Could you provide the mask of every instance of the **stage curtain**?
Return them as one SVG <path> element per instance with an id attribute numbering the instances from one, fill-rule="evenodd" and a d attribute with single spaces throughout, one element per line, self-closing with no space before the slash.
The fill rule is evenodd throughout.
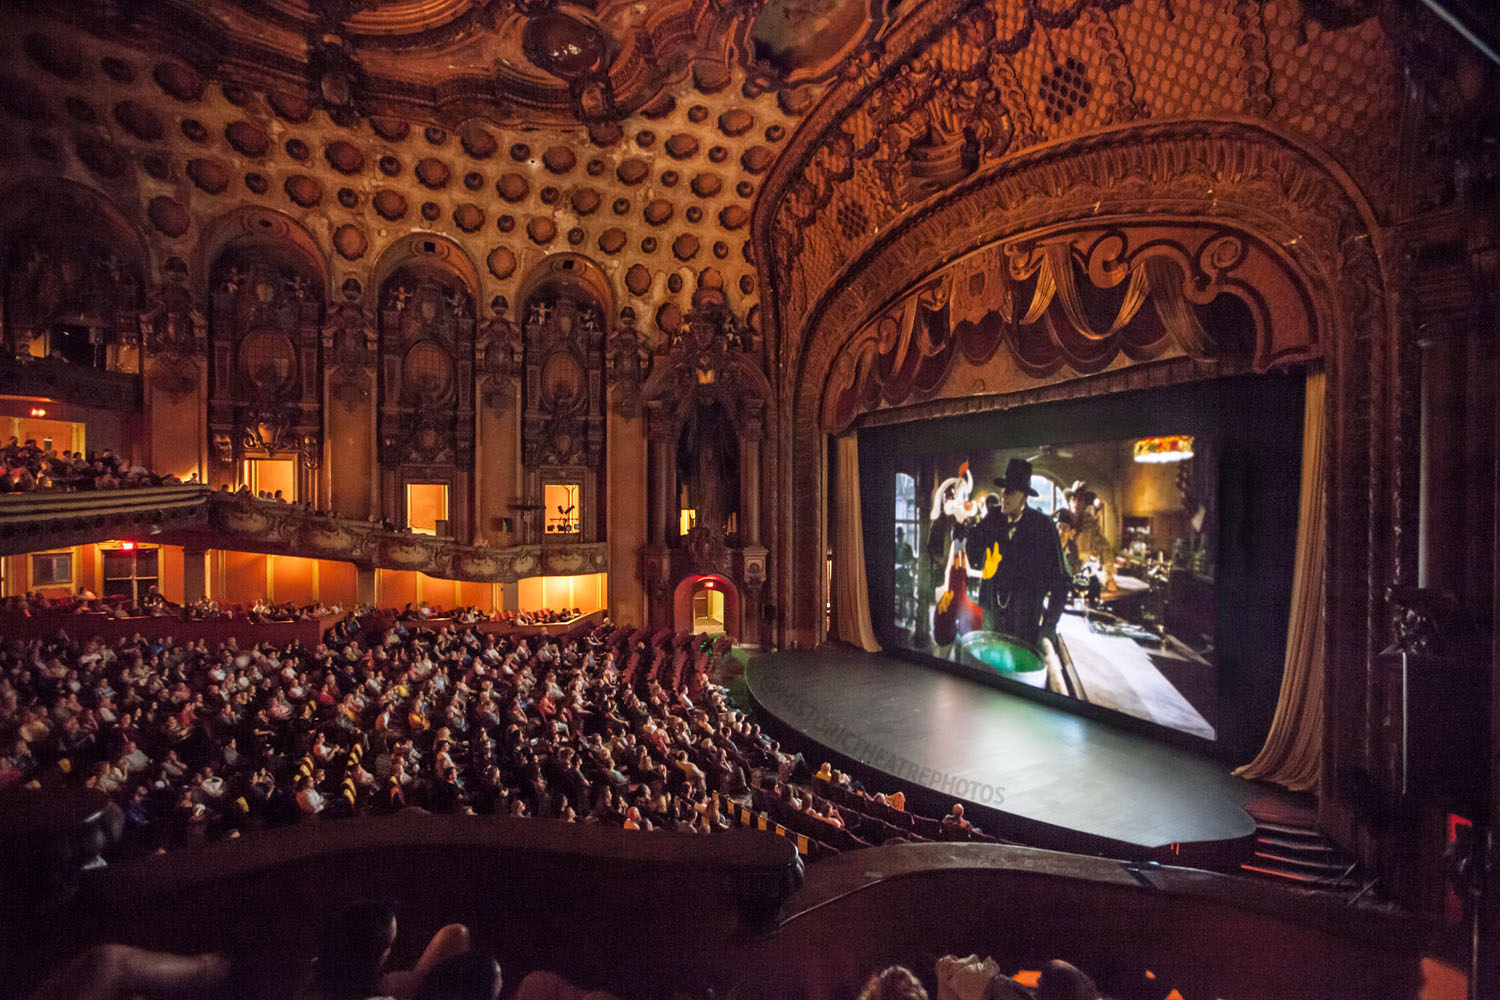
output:
<path id="1" fill-rule="evenodd" d="M 1317 789 L 1321 775 L 1325 639 L 1322 606 L 1325 553 L 1325 499 L 1323 449 L 1324 427 L 1324 373 L 1320 371 L 1307 375 L 1298 532 L 1284 674 L 1276 711 L 1266 742 L 1254 760 L 1234 772 L 1243 777 L 1268 781 L 1298 792 Z"/>
<path id="2" fill-rule="evenodd" d="M 833 547 L 834 633 L 840 639 L 870 652 L 880 651 L 881 647 L 874 637 L 870 615 L 862 529 L 857 436 L 852 432 L 835 438 L 836 461 L 832 508 L 834 522 Z"/>

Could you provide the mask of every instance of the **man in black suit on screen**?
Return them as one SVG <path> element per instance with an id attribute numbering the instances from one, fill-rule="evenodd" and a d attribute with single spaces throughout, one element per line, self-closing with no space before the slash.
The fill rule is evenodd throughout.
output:
<path id="1" fill-rule="evenodd" d="M 1027 505 L 1027 499 L 1038 495 L 1031 486 L 1032 468 L 1030 462 L 1015 457 L 1008 462 L 1004 477 L 993 481 L 1001 490 L 1000 509 L 986 518 L 984 524 L 995 522 L 993 530 L 984 532 L 982 560 L 975 560 L 975 565 L 982 565 L 981 604 L 996 630 L 1036 647 L 1041 637 L 1053 635 L 1067 599 L 1070 582 L 1064 566 L 1058 534 L 1048 516 Z"/>

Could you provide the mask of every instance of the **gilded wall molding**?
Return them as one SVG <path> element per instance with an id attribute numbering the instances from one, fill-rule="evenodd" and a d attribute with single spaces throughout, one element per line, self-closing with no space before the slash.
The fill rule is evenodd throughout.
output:
<path id="1" fill-rule="evenodd" d="M 173 541 L 205 547 L 340 560 L 384 569 L 417 571 L 447 579 L 512 583 L 526 576 L 598 574 L 609 570 L 607 542 L 577 542 L 495 548 L 462 544 L 454 539 L 387 531 L 367 522 L 306 512 L 298 507 L 213 492 L 207 496 L 207 524 L 212 536 L 172 537 Z"/>

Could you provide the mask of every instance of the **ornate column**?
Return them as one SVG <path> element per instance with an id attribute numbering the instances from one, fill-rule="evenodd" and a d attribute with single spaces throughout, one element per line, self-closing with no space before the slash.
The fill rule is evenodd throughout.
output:
<path id="1" fill-rule="evenodd" d="M 206 582 L 207 578 L 206 563 L 207 551 L 202 549 L 184 548 L 183 604 L 191 604 L 202 599 L 207 593 Z"/>
<path id="2" fill-rule="evenodd" d="M 745 401 L 741 416 L 740 449 L 741 462 L 740 539 L 736 570 L 743 592 L 740 642 L 756 646 L 761 643 L 761 599 L 765 578 L 767 549 L 761 542 L 761 442 L 764 435 L 764 400 L 754 399 Z"/>
<path id="3" fill-rule="evenodd" d="M 1464 352 L 1462 342 L 1446 325 L 1433 325 L 1424 330 L 1420 345 L 1421 352 L 1420 483 L 1418 561 L 1419 567 L 1418 586 L 1427 589 L 1456 591 L 1453 575 L 1462 571 L 1460 524 L 1452 516 L 1452 502 L 1462 495 L 1461 469 L 1463 438 L 1460 407 L 1454 407 L 1453 388 L 1463 383 L 1459 376 Z"/>
<path id="4" fill-rule="evenodd" d="M 651 624 L 660 625 L 671 621 L 671 554 L 667 544 L 667 524 L 675 505 L 675 477 L 673 473 L 673 429 L 671 416 L 661 401 L 652 401 L 647 408 L 648 454 L 650 485 L 648 492 L 648 528 L 647 543 L 642 552 L 642 576 L 647 590 L 647 619 Z"/>
<path id="5" fill-rule="evenodd" d="M 376 570 L 373 565 L 356 564 L 356 603 L 362 605 L 373 606 L 376 602 Z"/>
<path id="6" fill-rule="evenodd" d="M 376 358 L 374 328 L 365 310 L 363 289 L 358 280 L 351 277 L 343 281 L 341 301 L 331 306 L 323 334 L 324 379 L 323 444 L 325 455 L 318 472 L 320 485 L 319 504 L 342 515 L 362 519 L 379 510 L 378 440 L 375 426 Z"/>
<path id="7" fill-rule="evenodd" d="M 648 430 L 643 411 L 641 387 L 645 369 L 634 311 L 627 306 L 619 311 L 618 322 L 606 342 L 608 388 L 611 404 L 606 411 L 606 469 L 605 504 L 610 567 L 609 608 L 618 621 L 639 622 L 647 620 L 647 596 L 637 557 L 649 539 L 647 524 L 652 508 L 650 489 L 642 489 L 642 471 L 652 469 L 648 448 Z"/>
<path id="8" fill-rule="evenodd" d="M 509 315 L 508 301 L 501 295 L 490 300 L 490 317 L 479 327 L 476 371 L 478 410 L 476 458 L 474 465 L 476 507 L 473 520 L 476 538 L 483 538 L 489 545 L 504 546 L 515 544 L 519 537 L 510 505 L 521 493 L 517 472 L 519 452 L 519 376 L 521 357 L 520 331 Z"/>
<path id="9" fill-rule="evenodd" d="M 761 539 L 760 532 L 760 445 L 763 434 L 763 417 L 765 405 L 761 400 L 746 401 L 743 414 L 740 446 L 741 462 L 741 517 L 740 532 L 743 548 L 759 547 Z"/>
<path id="10" fill-rule="evenodd" d="M 671 420 L 660 402 L 651 402 L 648 407 L 648 459 L 650 479 L 648 502 L 648 546 L 661 547 L 665 545 L 667 520 L 674 501 L 671 464 Z"/>

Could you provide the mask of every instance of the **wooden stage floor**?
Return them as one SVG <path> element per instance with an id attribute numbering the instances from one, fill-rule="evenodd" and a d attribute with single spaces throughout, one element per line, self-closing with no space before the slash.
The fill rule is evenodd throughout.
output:
<path id="1" fill-rule="evenodd" d="M 837 650 L 776 652 L 753 658 L 745 676 L 752 698 L 782 733 L 795 733 L 814 770 L 824 750 L 837 768 L 851 762 L 895 780 L 883 787 L 915 789 L 928 809 L 960 799 L 987 831 L 1036 846 L 1190 864 L 1228 863 L 1254 835 L 1254 822 L 1241 806 L 1264 789 L 1229 774 L 1227 765 L 1168 744 L 894 656 Z M 881 789 L 878 775 L 863 779 L 875 790 Z"/>

